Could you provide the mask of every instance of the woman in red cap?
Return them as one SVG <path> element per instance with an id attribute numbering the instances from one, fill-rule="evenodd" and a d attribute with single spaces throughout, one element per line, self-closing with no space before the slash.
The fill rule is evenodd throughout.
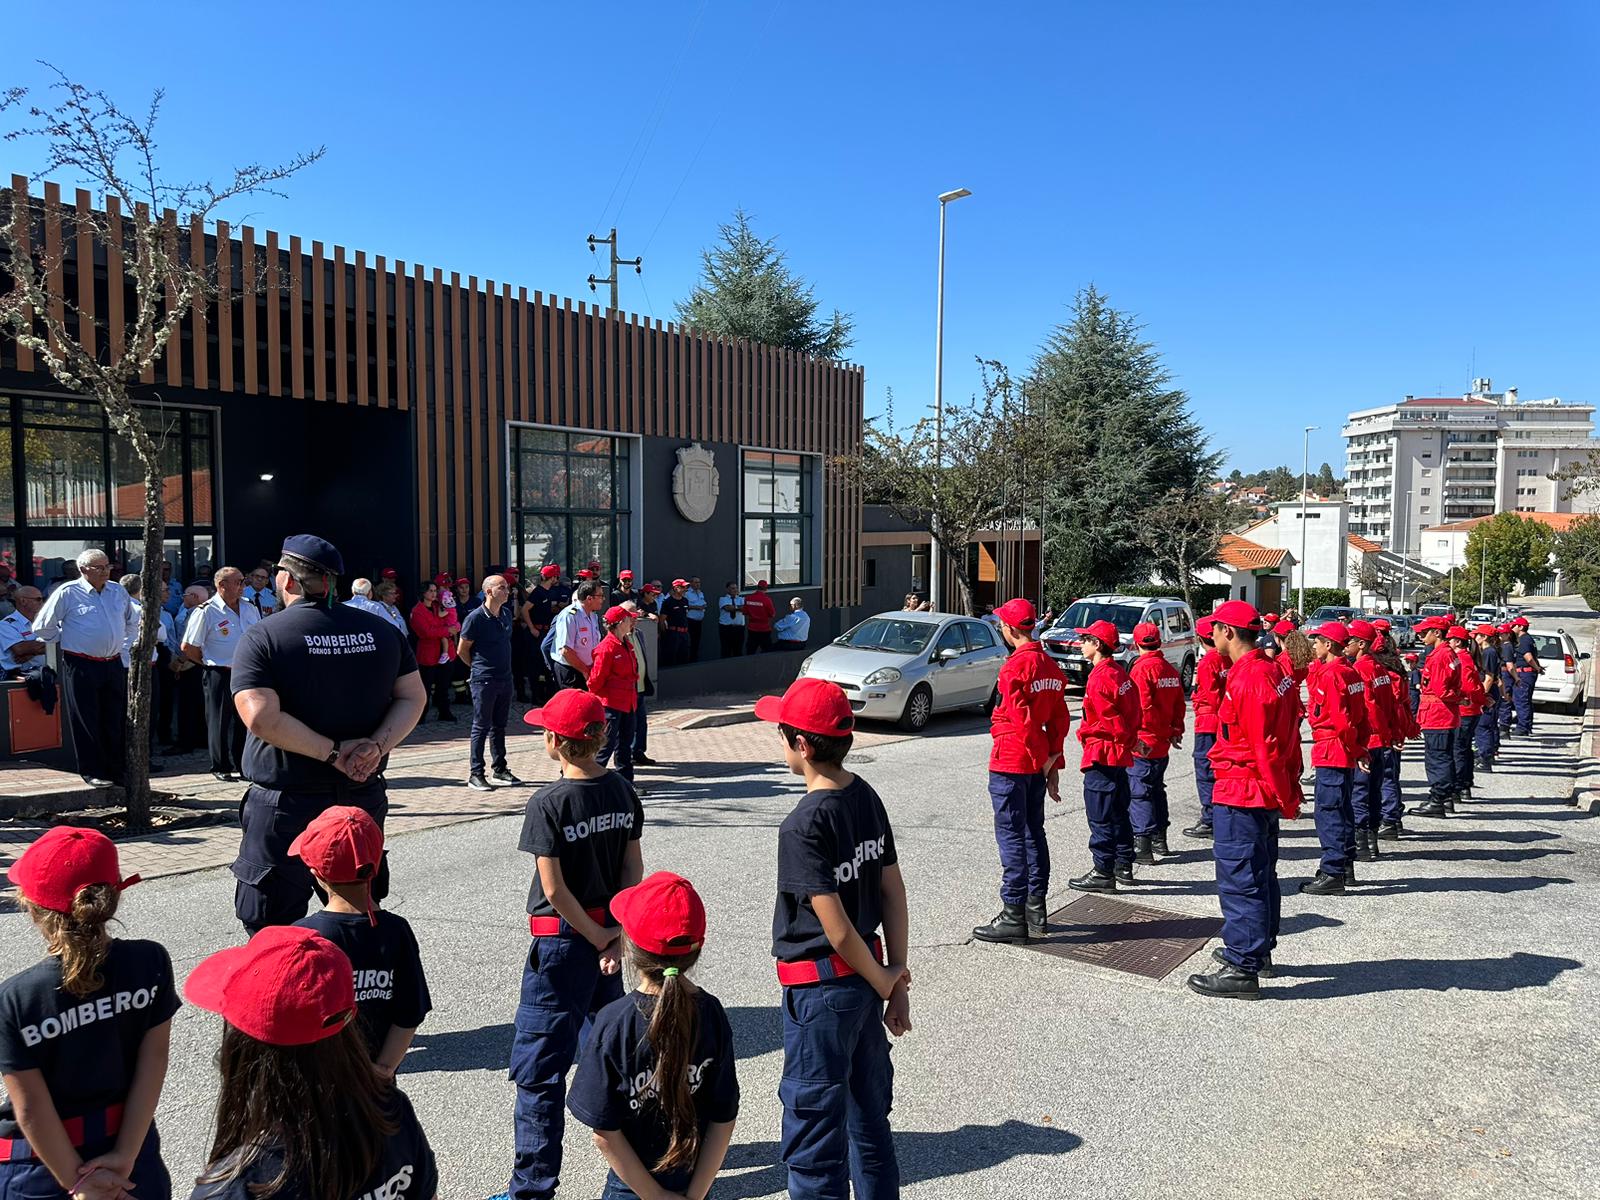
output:
<path id="1" fill-rule="evenodd" d="M 1459 662 L 1459 685 L 1461 690 L 1460 721 L 1456 730 L 1453 749 L 1456 778 L 1456 798 L 1469 802 L 1475 779 L 1475 737 L 1479 723 L 1489 705 L 1484 668 L 1475 642 L 1464 626 L 1453 626 L 1446 634 Z M 1453 802 L 1447 805 L 1447 811 L 1455 811 Z"/>
<path id="2" fill-rule="evenodd" d="M 38 838 L 9 869 L 9 878 L 47 946 L 45 959 L 0 983 L 0 1069 L 6 1096 L 0 1103 L 0 1197 L 111 1200 L 131 1192 L 139 1200 L 168 1200 L 172 1188 L 152 1119 L 167 1071 L 171 1018 L 180 1006 L 167 950 L 154 941 L 111 938 L 106 926 L 117 914 L 121 892 L 139 880 L 121 877 L 115 845 L 97 830 L 57 825 Z"/>
<path id="3" fill-rule="evenodd" d="M 1099 620 L 1076 632 L 1082 636 L 1083 652 L 1092 665 L 1085 683 L 1082 720 L 1077 734 L 1083 747 L 1082 762 L 1084 803 L 1090 831 L 1091 870 L 1069 881 L 1069 887 L 1083 891 L 1116 891 L 1119 884 L 1134 883 L 1134 847 L 1130 816 L 1131 795 L 1129 778 L 1139 721 L 1139 696 L 1127 672 L 1114 657 L 1121 636 L 1111 621 Z"/>
<path id="4" fill-rule="evenodd" d="M 631 782 L 633 778 L 634 719 L 638 701 L 640 675 L 638 662 L 631 644 L 626 640 L 633 631 L 634 616 L 622 605 L 614 605 L 604 613 L 603 620 L 607 632 L 596 648 L 588 679 L 588 690 L 599 698 L 604 706 L 607 728 L 606 740 L 597 760 L 602 767 L 608 766 L 614 754 L 617 771 Z"/>
<path id="5" fill-rule="evenodd" d="M 1429 799 L 1409 810 L 1410 814 L 1435 818 L 1445 817 L 1455 795 L 1454 736 L 1460 722 L 1459 707 L 1461 697 L 1459 660 L 1446 641 L 1451 622 L 1442 617 L 1428 617 L 1414 627 L 1428 649 L 1423 665 L 1418 720 L 1424 743 L 1424 764 L 1429 787 Z"/>
<path id="6" fill-rule="evenodd" d="M 1218 713 L 1230 663 L 1213 644 L 1213 617 L 1204 615 L 1195 622 L 1196 636 L 1207 649 L 1196 669 L 1192 697 L 1194 716 L 1194 739 L 1192 753 L 1197 791 L 1201 809 L 1200 817 L 1196 824 L 1182 830 L 1185 836 L 1199 840 L 1211 840 L 1213 836 L 1213 792 L 1215 780 L 1209 753 L 1216 740 L 1218 729 Z"/>
<path id="7" fill-rule="evenodd" d="M 1308 719 L 1312 734 L 1315 787 L 1314 821 L 1322 853 L 1315 877 L 1301 884 L 1300 892 L 1314 895 L 1341 894 L 1354 879 L 1352 859 L 1356 844 L 1352 795 L 1356 771 L 1369 772 L 1372 765 L 1367 749 L 1370 733 L 1365 684 L 1344 654 L 1351 634 L 1345 624 L 1327 621 L 1311 633 L 1316 659 L 1308 675 Z"/>
<path id="8" fill-rule="evenodd" d="M 638 978 L 638 988 L 599 1011 L 580 1056 L 566 1103 L 575 1118 L 594 1130 L 594 1140 L 611 1168 L 601 1200 L 625 1200 L 656 1195 L 706 1197 L 724 1161 L 737 1116 L 740 1098 L 731 1025 L 719 1000 L 689 979 L 705 941 L 706 908 L 688 880 L 668 872 L 658 872 L 613 896 L 610 909 L 625 933 L 625 953 Z"/>
<path id="9" fill-rule="evenodd" d="M 185 996 L 196 1005 L 225 1019 L 217 1061 L 220 1073 L 214 1140 L 190 1200 L 342 1200 L 380 1196 L 393 1200 L 433 1200 L 439 1186 L 434 1155 L 407 1097 L 376 1075 L 358 1024 L 352 964 L 342 951 L 309 928 L 278 926 L 265 928 L 243 946 L 221 950 L 200 962 L 185 983 Z"/>

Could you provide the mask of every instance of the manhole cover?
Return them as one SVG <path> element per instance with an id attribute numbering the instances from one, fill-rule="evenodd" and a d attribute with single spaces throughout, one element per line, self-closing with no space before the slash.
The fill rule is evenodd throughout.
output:
<path id="1" fill-rule="evenodd" d="M 1221 918 L 1194 917 L 1097 895 L 1086 895 L 1072 901 L 1049 916 L 1049 937 L 1027 943 L 1028 949 L 1160 980 L 1222 930 Z"/>

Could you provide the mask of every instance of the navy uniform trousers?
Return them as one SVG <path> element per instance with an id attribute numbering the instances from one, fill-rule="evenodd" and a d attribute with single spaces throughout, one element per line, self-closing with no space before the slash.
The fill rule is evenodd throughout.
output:
<path id="1" fill-rule="evenodd" d="M 1349 864 L 1354 828 L 1352 805 L 1353 778 L 1358 769 L 1318 765 L 1315 769 L 1315 799 L 1314 822 L 1322 852 L 1319 869 L 1324 874 L 1344 879 Z"/>
<path id="2" fill-rule="evenodd" d="M 68 1193 L 62 1189 L 49 1169 L 35 1154 L 26 1141 L 19 1137 L 9 1143 L 8 1159 L 0 1159 L 0 1200 L 66 1200 Z M 172 1190 L 170 1175 L 162 1159 L 160 1138 L 153 1124 L 129 1172 L 135 1190 L 126 1194 L 145 1200 L 171 1200 Z M 85 1137 L 78 1149 L 81 1159 L 87 1161 L 113 1151 L 116 1137 L 107 1132 L 106 1122 L 109 1109 L 82 1116 Z"/>
<path id="3" fill-rule="evenodd" d="M 1236 966 L 1253 973 L 1260 970 L 1276 946 L 1281 917 L 1281 893 L 1277 873 L 1280 812 L 1276 809 L 1236 807 L 1219 803 L 1214 809 L 1213 853 L 1220 906 L 1223 914 L 1223 957 Z"/>
<path id="4" fill-rule="evenodd" d="M 1216 741 L 1216 733 L 1198 733 L 1194 734 L 1193 757 L 1196 785 L 1201 807 L 1200 824 L 1209 827 L 1213 826 L 1213 805 L 1212 800 L 1215 778 L 1209 754 Z"/>
<path id="5" fill-rule="evenodd" d="M 1165 782 L 1168 757 L 1136 757 L 1128 770 L 1130 794 L 1130 822 L 1133 835 L 1145 837 L 1164 836 L 1170 824 L 1168 797 Z"/>
<path id="6" fill-rule="evenodd" d="M 1514 722 L 1514 706 L 1513 701 L 1516 675 L 1515 668 L 1503 667 L 1499 676 L 1499 700 L 1497 708 L 1497 722 L 1501 732 L 1510 732 Z"/>
<path id="7" fill-rule="evenodd" d="M 1531 735 L 1533 719 L 1533 695 L 1537 671 L 1524 666 L 1520 666 L 1515 669 L 1513 691 L 1513 705 L 1515 717 L 1516 731 L 1523 736 Z"/>
<path id="8" fill-rule="evenodd" d="M 1482 716 L 1463 713 L 1455 733 L 1453 752 L 1455 775 L 1455 786 L 1458 793 L 1471 789 L 1474 782 L 1475 755 L 1474 751 L 1476 735 Z"/>
<path id="9" fill-rule="evenodd" d="M 1128 768 L 1095 764 L 1083 771 L 1083 795 L 1090 832 L 1089 846 L 1095 867 L 1101 874 L 1111 875 L 1114 865 L 1132 866 L 1134 855 L 1130 811 L 1131 795 Z"/>
<path id="10" fill-rule="evenodd" d="M 631 782 L 634 776 L 633 765 L 633 756 L 635 749 L 635 713 L 605 707 L 606 731 L 605 743 L 597 756 L 598 765 L 608 768 L 612 756 L 616 758 L 615 770 Z"/>
<path id="11" fill-rule="evenodd" d="M 1029 896 L 1047 896 L 1050 877 L 1050 859 L 1044 824 L 1045 777 L 1043 773 L 1024 774 L 990 771 L 989 790 L 993 809 L 995 833 L 1002 871 L 1001 900 L 1005 905 L 1023 905 Z"/>
<path id="12" fill-rule="evenodd" d="M 599 966 L 599 953 L 563 921 L 558 934 L 532 938 L 523 976 L 520 1001 L 516 1012 L 509 1075 L 516 1086 L 514 1114 L 514 1165 L 509 1186 L 510 1200 L 548 1200 L 555 1195 L 562 1161 L 566 1077 L 589 1032 L 595 1013 L 624 994 L 622 974 L 602 975 Z"/>
<path id="13" fill-rule="evenodd" d="M 104 660 L 93 659 L 69 652 L 60 655 L 62 693 L 78 771 L 81 776 L 121 782 L 125 774 L 125 741 L 128 669 L 118 659 Z"/>
<path id="14" fill-rule="evenodd" d="M 483 777 L 486 773 L 486 744 L 488 753 L 488 766 L 497 771 L 507 770 L 505 734 L 514 687 L 511 680 L 474 678 L 469 682 L 473 710 L 469 742 L 469 774 Z"/>
<path id="15" fill-rule="evenodd" d="M 1384 751 L 1384 771 L 1380 786 L 1381 792 L 1381 820 L 1386 823 L 1401 824 L 1403 815 L 1403 797 L 1401 788 L 1402 748 L 1396 747 Z"/>
<path id="16" fill-rule="evenodd" d="M 1455 729 L 1426 729 L 1422 731 L 1424 746 L 1425 772 L 1429 787 L 1430 799 L 1441 804 L 1447 800 L 1453 799 L 1456 789 L 1456 780 L 1454 764 L 1454 741 L 1456 734 Z"/>
<path id="17" fill-rule="evenodd" d="M 779 1093 L 783 1109 L 779 1158 L 788 1166 L 788 1194 L 791 1200 L 844 1200 L 853 1193 L 855 1200 L 893 1200 L 900 1196 L 900 1174 L 889 1122 L 892 1099 L 893 1069 L 883 1019 L 884 1005 L 873 988 L 857 975 L 782 989 L 784 1061 Z"/>
<path id="18" fill-rule="evenodd" d="M 1474 741 L 1474 748 L 1477 765 L 1485 770 L 1491 768 L 1500 743 L 1497 715 L 1500 703 L 1498 681 L 1496 687 L 1490 694 L 1488 702 L 1477 723 Z"/>
<path id="19" fill-rule="evenodd" d="M 1367 751 L 1370 769 L 1363 772 L 1359 767 L 1353 768 L 1351 799 L 1353 827 L 1375 830 L 1386 817 L 1387 786 L 1393 769 L 1392 761 L 1397 760 L 1398 752 L 1389 748 L 1374 748 Z"/>

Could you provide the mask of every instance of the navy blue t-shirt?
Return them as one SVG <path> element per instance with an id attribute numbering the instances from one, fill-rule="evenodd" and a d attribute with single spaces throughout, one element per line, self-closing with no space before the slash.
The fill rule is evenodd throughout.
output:
<path id="1" fill-rule="evenodd" d="M 881 883 L 884 867 L 898 863 L 894 839 L 885 807 L 874 789 L 857 775 L 846 788 L 810 790 L 781 825 L 778 840 L 778 891 L 773 924 L 773 956 L 780 961 L 816 960 L 835 953 L 809 900 L 814 894 L 837 894 L 857 932 L 870 944 L 882 921 Z"/>
<path id="2" fill-rule="evenodd" d="M 375 928 L 365 913 L 353 914 L 323 910 L 301 919 L 295 924 L 315 931 L 341 949 L 352 963 L 359 1021 L 372 1058 L 376 1059 L 392 1026 L 413 1029 L 420 1025 L 432 1006 L 415 936 L 408 922 L 394 913 L 379 910 Z"/>
<path id="3" fill-rule="evenodd" d="M 671 1135 L 657 1104 L 652 1079 L 656 1058 L 646 1035 L 657 997 L 634 991 L 608 1004 L 597 1015 L 578 1061 L 568 1096 L 568 1108 L 576 1119 L 594 1130 L 620 1131 L 648 1170 L 653 1168 L 669 1147 Z M 698 991 L 698 1029 L 688 1071 L 701 1138 L 710 1124 L 732 1122 L 737 1118 L 740 1098 L 731 1025 L 720 1002 L 705 990 Z M 692 1167 L 657 1177 L 669 1190 L 682 1191 L 694 1174 Z"/>
<path id="4" fill-rule="evenodd" d="M 585 911 L 605 907 L 620 889 L 623 866 L 628 844 L 641 838 L 644 816 L 642 806 L 630 782 L 612 770 L 592 779 L 560 778 L 540 788 L 528 801 L 518 848 L 525 853 L 559 860 L 565 884 Z M 535 916 L 557 916 L 534 870 L 526 911 Z"/>
<path id="5" fill-rule="evenodd" d="M 1522 633 L 1517 640 L 1513 664 L 1514 668 L 1521 670 L 1534 671 L 1535 667 L 1530 666 L 1525 656 L 1531 656 L 1537 663 L 1537 647 L 1531 635 L 1527 633 Z"/>
<path id="6" fill-rule="evenodd" d="M 508 681 L 512 679 L 511 656 L 511 641 L 513 616 L 512 605 L 509 600 L 501 609 L 497 618 L 487 607 L 473 608 L 461 625 L 460 638 L 472 642 L 470 676 L 475 681 Z"/>

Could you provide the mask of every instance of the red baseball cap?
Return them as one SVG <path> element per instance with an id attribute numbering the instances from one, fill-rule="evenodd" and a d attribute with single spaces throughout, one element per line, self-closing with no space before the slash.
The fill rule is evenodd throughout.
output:
<path id="1" fill-rule="evenodd" d="M 502 573 L 502 577 L 509 581 L 514 582 L 520 578 L 520 570 L 515 567 L 508 567 Z"/>
<path id="2" fill-rule="evenodd" d="M 1494 626 L 1490 624 L 1478 624 L 1473 631 L 1475 635 L 1490 636 L 1495 634 L 1496 630 Z"/>
<path id="3" fill-rule="evenodd" d="M 560 573 L 560 566 L 553 564 L 548 564 L 540 567 L 540 573 L 541 577 L 559 577 Z"/>
<path id="4" fill-rule="evenodd" d="M 1374 624 L 1362 619 L 1355 619 L 1348 623 L 1348 631 L 1350 636 L 1370 642 L 1376 638 L 1377 630 Z"/>
<path id="5" fill-rule="evenodd" d="M 688 581 L 682 578 L 675 578 L 672 581 L 670 586 L 674 588 L 686 588 L 689 586 Z"/>
<path id="6" fill-rule="evenodd" d="M 1264 625 L 1274 625 L 1280 619 L 1278 614 L 1274 613 L 1266 613 L 1261 615 L 1261 619 Z"/>
<path id="7" fill-rule="evenodd" d="M 634 572 L 630 569 L 623 569 L 618 572 L 618 579 L 632 579 L 634 576 Z"/>
<path id="8" fill-rule="evenodd" d="M 470 586 L 472 581 L 468 578 L 464 577 L 460 577 L 455 580 L 455 584 L 466 584 Z"/>
<path id="9" fill-rule="evenodd" d="M 1201 638 L 1208 638 L 1212 635 L 1214 624 L 1214 618 L 1208 615 L 1197 618 L 1195 625 L 1196 635 Z"/>
<path id="10" fill-rule="evenodd" d="M 193 1005 L 218 1013 L 238 1030 L 266 1044 L 280 1046 L 307 1046 L 338 1034 L 356 1013 L 352 962 L 336 945 L 309 929 L 295 926 L 273 926 L 262 929 L 246 945 L 218 951 L 200 962 L 188 976 L 183 993 Z"/>
<path id="11" fill-rule="evenodd" d="M 589 580 L 593 578 L 593 572 L 588 569 L 580 569 L 576 574 L 576 578 L 584 580 Z"/>
<path id="12" fill-rule="evenodd" d="M 1525 617 L 1519 616 L 1508 622 L 1512 627 L 1523 628 L 1529 627 L 1529 622 Z"/>
<path id="13" fill-rule="evenodd" d="M 1003 623 L 1011 627 L 1025 630 L 1032 629 L 1037 621 L 1037 613 L 1032 603 L 1025 598 L 1018 597 L 1010 600 L 994 610 L 994 616 Z"/>
<path id="14" fill-rule="evenodd" d="M 560 736 L 573 738 L 582 737 L 591 726 L 605 723 L 604 707 L 599 697 L 585 690 L 568 688 L 557 691 L 553 697 L 542 706 L 531 709 L 523 717 L 525 724 L 546 729 Z"/>
<path id="15" fill-rule="evenodd" d="M 1350 636 L 1350 630 L 1342 623 L 1330 621 L 1322 624 L 1312 631 L 1312 636 L 1319 637 L 1342 646 L 1347 642 Z"/>
<path id="16" fill-rule="evenodd" d="M 1114 624 L 1107 620 L 1102 619 L 1094 622 L 1086 628 L 1078 628 L 1074 631 L 1080 635 L 1093 636 L 1108 648 L 1115 649 L 1119 642 L 1120 635 Z"/>
<path id="17" fill-rule="evenodd" d="M 1421 632 L 1433 630 L 1445 631 L 1451 627 L 1448 619 L 1442 616 L 1429 616 L 1418 622 L 1414 627 L 1414 631 Z"/>
<path id="18" fill-rule="evenodd" d="M 1150 622 L 1139 622 L 1132 631 L 1132 640 L 1136 646 L 1147 648 L 1153 648 L 1161 646 L 1161 634 L 1157 625 Z"/>
<path id="19" fill-rule="evenodd" d="M 769 587 L 769 581 L 762 579 L 757 582 L 756 586 L 757 590 L 765 589 Z"/>
<path id="20" fill-rule="evenodd" d="M 1413 664 L 1419 661 L 1420 656 L 1415 652 L 1406 652 L 1403 656 L 1404 660 Z"/>
<path id="21" fill-rule="evenodd" d="M 604 622 L 609 625 L 614 624 L 633 615 L 629 610 L 620 605 L 613 605 L 604 612 L 603 617 Z"/>
<path id="22" fill-rule="evenodd" d="M 615 895 L 610 902 L 610 910 L 629 940 L 646 953 L 663 956 L 685 955 L 700 949 L 704 942 L 707 920 L 703 902 L 689 881 L 671 872 L 659 871 Z"/>
<path id="23" fill-rule="evenodd" d="M 333 806 L 320 813 L 290 844 L 289 853 L 302 859 L 310 870 L 323 879 L 335 884 L 350 884 L 364 881 L 376 874 L 382 858 L 384 837 L 382 830 L 370 814 L 356 806 Z"/>
<path id="24" fill-rule="evenodd" d="M 1264 628 L 1263 618 L 1252 605 L 1242 600 L 1230 600 L 1221 605 L 1212 615 L 1214 623 L 1226 625 L 1235 628 L 1259 631 Z"/>
<path id="25" fill-rule="evenodd" d="M 8 879 L 28 900 L 50 911 L 69 913 L 78 894 L 91 885 L 106 884 L 121 890 L 141 881 L 139 875 L 121 878 L 116 846 L 105 834 L 95 829 L 60 825 L 52 827 L 35 840 L 9 868 Z"/>
<path id="26" fill-rule="evenodd" d="M 588 561 L 588 566 L 592 569 L 598 569 L 601 565 L 600 560 L 592 559 Z"/>
<path id="27" fill-rule="evenodd" d="M 646 594 L 660 594 L 662 591 L 661 585 L 657 582 L 651 582 L 644 585 L 642 591 Z"/>
<path id="28" fill-rule="evenodd" d="M 754 709 L 756 716 L 763 721 L 785 724 L 800 731 L 826 736 L 844 736 L 854 729 L 854 714 L 842 689 L 828 681 L 812 678 L 801 678 L 794 681 L 781 696 L 764 696 L 757 700 Z"/>
<path id="29" fill-rule="evenodd" d="M 1283 636 L 1295 631 L 1296 627 L 1293 622 L 1286 619 L 1279 619 L 1272 627 L 1272 632 L 1276 635 Z"/>
<path id="30" fill-rule="evenodd" d="M 1447 639 L 1453 639 L 1468 640 L 1470 635 L 1464 627 L 1456 625 L 1451 625 L 1446 634 Z"/>
<path id="31" fill-rule="evenodd" d="M 1511 632 L 1512 626 L 1508 623 L 1502 624 L 1496 627 L 1496 631 L 1499 633 L 1507 633 Z"/>
<path id="32" fill-rule="evenodd" d="M 1392 628 L 1392 623 L 1386 618 L 1379 617 L 1374 619 L 1371 623 L 1376 630 L 1387 632 Z"/>
<path id="33" fill-rule="evenodd" d="M 434 577 L 432 582 L 437 585 L 444 586 L 449 586 L 452 582 L 451 578 L 447 573 L 441 572 Z"/>
<path id="34" fill-rule="evenodd" d="M 395 568 L 389 567 L 381 569 L 380 578 L 391 579 L 398 579 L 398 574 Z"/>

